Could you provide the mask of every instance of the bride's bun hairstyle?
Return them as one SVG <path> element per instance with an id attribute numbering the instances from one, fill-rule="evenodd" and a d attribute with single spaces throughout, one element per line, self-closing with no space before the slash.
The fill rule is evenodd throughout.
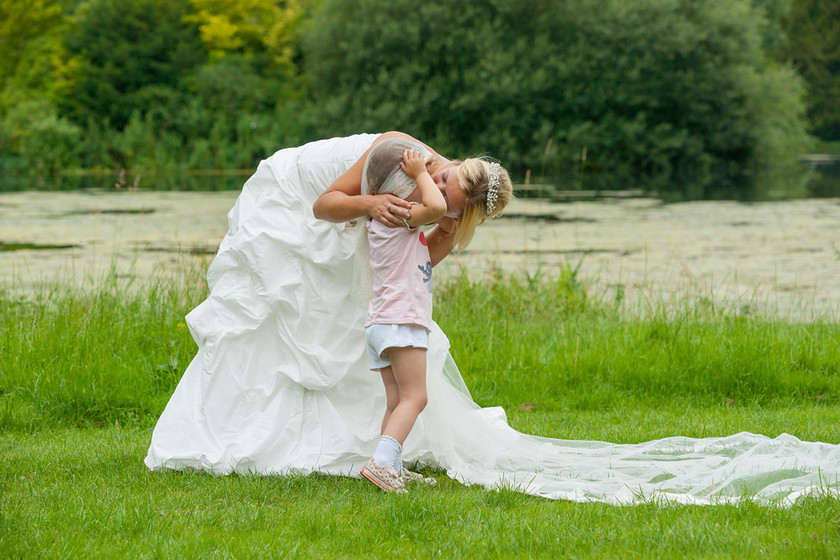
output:
<path id="1" fill-rule="evenodd" d="M 512 199 L 512 183 L 508 173 L 500 164 L 494 161 L 481 158 L 469 158 L 460 162 L 458 173 L 459 184 L 466 194 L 466 203 L 455 233 L 455 249 L 460 252 L 467 247 L 472 239 L 476 227 L 488 219 L 498 216 Z"/>

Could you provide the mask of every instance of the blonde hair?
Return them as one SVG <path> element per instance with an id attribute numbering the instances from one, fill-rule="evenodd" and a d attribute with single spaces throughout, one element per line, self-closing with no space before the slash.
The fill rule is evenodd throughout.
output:
<path id="1" fill-rule="evenodd" d="M 508 172 L 503 168 L 499 166 L 499 183 L 496 189 L 496 198 L 491 212 L 487 214 L 487 199 L 491 160 L 480 158 L 469 158 L 462 161 L 453 161 L 453 165 L 460 165 L 457 174 L 459 184 L 466 194 L 466 203 L 455 231 L 454 248 L 458 252 L 464 250 L 472 240 L 476 227 L 481 224 L 487 219 L 494 218 L 500 214 L 513 197 L 513 186 Z"/>

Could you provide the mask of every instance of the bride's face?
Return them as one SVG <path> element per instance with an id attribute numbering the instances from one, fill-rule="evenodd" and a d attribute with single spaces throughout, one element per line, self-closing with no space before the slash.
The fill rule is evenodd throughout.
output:
<path id="1" fill-rule="evenodd" d="M 465 206 L 466 196 L 458 181 L 458 170 L 460 165 L 450 167 L 446 168 L 432 176 L 433 180 L 440 190 L 446 200 L 447 206 L 446 217 L 456 218 L 460 217 Z"/>

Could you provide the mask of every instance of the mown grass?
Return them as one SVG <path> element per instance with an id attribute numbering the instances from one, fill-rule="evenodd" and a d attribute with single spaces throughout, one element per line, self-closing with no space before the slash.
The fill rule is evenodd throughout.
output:
<path id="1" fill-rule="evenodd" d="M 25 299 L 0 294 L 0 557 L 463 557 L 840 557 L 840 499 L 808 499 L 788 509 L 742 505 L 704 507 L 643 505 L 628 507 L 567 503 L 465 487 L 436 472 L 440 485 L 401 496 L 384 495 L 362 481 L 333 477 L 215 477 L 199 473 L 149 473 L 142 463 L 153 424 L 195 350 L 183 316 L 205 296 L 198 273 L 188 273 L 179 281 L 153 281 L 144 286 L 126 286 L 112 279 L 87 292 L 54 287 Z M 624 302 L 593 300 L 568 269 L 549 279 L 505 274 L 476 280 L 456 279 L 436 289 L 436 316 L 452 343 L 452 351 L 476 400 L 483 405 L 503 405 L 517 430 L 553 437 L 633 442 L 674 435 L 711 436 L 750 431 L 774 436 L 785 431 L 803 439 L 840 443 L 837 427 L 839 401 L 840 327 L 831 318 L 807 323 L 785 322 L 771 316 L 742 315 L 687 296 L 676 306 L 652 306 L 642 312 Z"/>
<path id="2" fill-rule="evenodd" d="M 751 505 L 662 507 L 649 504 L 624 508 L 595 504 L 554 502 L 506 491 L 496 492 L 464 487 L 441 476 L 438 487 L 423 488 L 405 496 L 384 495 L 362 481 L 333 477 L 217 477 L 193 473 L 147 473 L 141 463 L 149 432 L 140 428 L 42 430 L 25 439 L 1 435 L 5 459 L 2 466 L 3 500 L 0 554 L 10 557 L 220 558 L 351 557 L 463 558 L 566 557 L 792 557 L 809 554 L 818 559 L 836 555 L 839 506 L 836 500 L 807 500 L 788 510 Z"/>

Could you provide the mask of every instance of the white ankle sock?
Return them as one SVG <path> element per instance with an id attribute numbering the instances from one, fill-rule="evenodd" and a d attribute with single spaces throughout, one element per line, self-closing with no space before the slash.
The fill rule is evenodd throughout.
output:
<path id="1" fill-rule="evenodd" d="M 400 449 L 400 451 L 396 458 L 395 462 L 394 467 L 397 473 L 401 473 L 402 467 L 402 449 Z"/>
<path id="2" fill-rule="evenodd" d="M 400 444 L 394 439 L 389 436 L 383 435 L 380 440 L 373 456 L 374 462 L 381 467 L 394 467 L 398 457 L 401 453 L 402 449 Z"/>

